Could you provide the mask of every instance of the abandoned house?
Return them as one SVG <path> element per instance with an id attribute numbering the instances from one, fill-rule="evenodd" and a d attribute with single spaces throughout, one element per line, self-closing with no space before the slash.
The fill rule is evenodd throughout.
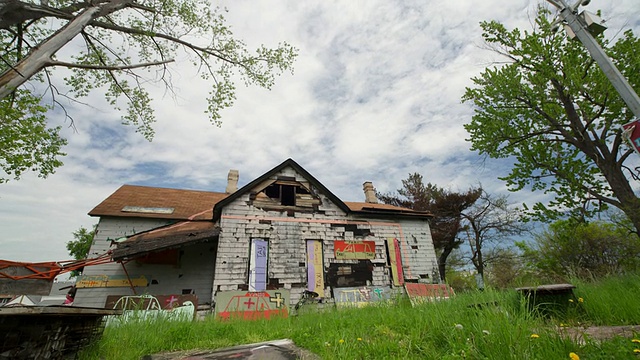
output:
<path id="1" fill-rule="evenodd" d="M 162 295 L 196 295 L 199 309 L 208 309 L 226 293 L 235 291 L 254 292 L 280 290 L 288 297 L 286 304 L 294 304 L 305 290 L 316 292 L 326 302 L 337 301 L 339 290 L 366 286 L 401 290 L 404 282 L 431 282 L 436 266 L 436 259 L 429 226 L 430 214 L 378 203 L 372 183 L 364 182 L 365 202 L 343 202 L 291 158 L 262 175 L 238 190 L 238 171 L 230 170 L 226 192 L 213 192 L 124 185 L 90 211 L 89 215 L 99 217 L 97 231 L 89 254 L 91 258 L 111 250 L 112 263 L 85 268 L 77 283 L 75 306 L 105 307 L 108 296 L 141 294 Z"/>

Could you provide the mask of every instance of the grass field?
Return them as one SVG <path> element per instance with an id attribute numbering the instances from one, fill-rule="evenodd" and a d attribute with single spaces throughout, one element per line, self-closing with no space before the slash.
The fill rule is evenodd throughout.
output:
<path id="1" fill-rule="evenodd" d="M 592 325 L 619 325 L 640 324 L 640 275 L 611 278 L 594 283 L 574 281 L 577 287 L 573 297 L 562 300 L 561 304 L 541 304 L 531 309 L 516 291 L 489 291 L 460 294 L 452 299 L 413 307 L 405 297 L 391 303 L 360 308 L 332 309 L 318 313 L 308 306 L 306 314 L 264 321 L 218 321 L 213 318 L 195 322 L 146 322 L 106 328 L 101 340 L 80 354 L 80 359 L 140 359 L 143 355 L 167 351 L 195 349 L 213 349 L 235 345 L 287 338 L 325 359 L 593 359 L 640 359 L 640 333 L 633 338 L 617 338 L 601 342 L 587 339 L 586 343 L 579 344 L 558 335 L 558 327 L 582 327 Z"/>

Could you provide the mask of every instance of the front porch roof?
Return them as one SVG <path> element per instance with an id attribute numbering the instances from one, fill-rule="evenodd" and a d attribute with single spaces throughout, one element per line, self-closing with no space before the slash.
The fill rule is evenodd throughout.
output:
<path id="1" fill-rule="evenodd" d="M 117 247 L 112 251 L 112 258 L 116 261 L 138 257 L 153 252 L 177 248 L 201 242 L 205 242 L 218 237 L 220 232 L 220 228 L 210 221 L 183 221 L 134 235 L 121 242 L 117 243 Z"/>

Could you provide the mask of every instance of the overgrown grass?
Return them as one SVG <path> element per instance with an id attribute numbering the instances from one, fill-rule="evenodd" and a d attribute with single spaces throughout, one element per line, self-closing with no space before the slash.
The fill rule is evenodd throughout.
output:
<path id="1" fill-rule="evenodd" d="M 607 325 L 640 324 L 640 276 L 634 275 L 621 278 L 613 278 L 597 283 L 578 282 L 574 300 L 568 304 L 566 312 L 553 313 L 552 317 L 539 317 L 536 311 L 530 311 L 525 301 L 514 291 L 490 291 L 461 294 L 450 300 L 412 307 L 405 298 L 391 304 L 333 310 L 265 321 L 235 321 L 221 322 L 211 318 L 197 322 L 161 322 L 133 323 L 125 326 L 106 328 L 101 340 L 81 354 L 81 359 L 138 359 L 144 355 L 158 352 L 195 349 L 211 349 L 284 338 L 292 339 L 296 344 L 317 354 L 324 359 L 566 359 L 572 351 L 583 359 L 637 359 L 633 349 L 640 349 L 640 345 L 628 339 L 616 339 L 601 343 L 589 342 L 585 345 L 577 344 L 557 334 L 557 324 L 588 324 Z"/>

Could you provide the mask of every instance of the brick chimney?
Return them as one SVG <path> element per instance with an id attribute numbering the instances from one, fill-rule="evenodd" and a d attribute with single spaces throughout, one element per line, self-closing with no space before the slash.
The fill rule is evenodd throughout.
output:
<path id="1" fill-rule="evenodd" d="M 233 193 L 238 190 L 238 186 L 239 172 L 238 170 L 233 170 L 233 169 L 229 171 L 228 178 L 228 183 L 225 191 L 228 195 L 229 194 Z"/>
<path id="2" fill-rule="evenodd" d="M 365 196 L 365 202 L 368 203 L 378 203 L 378 200 L 376 196 L 375 189 L 373 186 L 372 182 L 364 182 L 363 184 L 363 188 Z"/>

